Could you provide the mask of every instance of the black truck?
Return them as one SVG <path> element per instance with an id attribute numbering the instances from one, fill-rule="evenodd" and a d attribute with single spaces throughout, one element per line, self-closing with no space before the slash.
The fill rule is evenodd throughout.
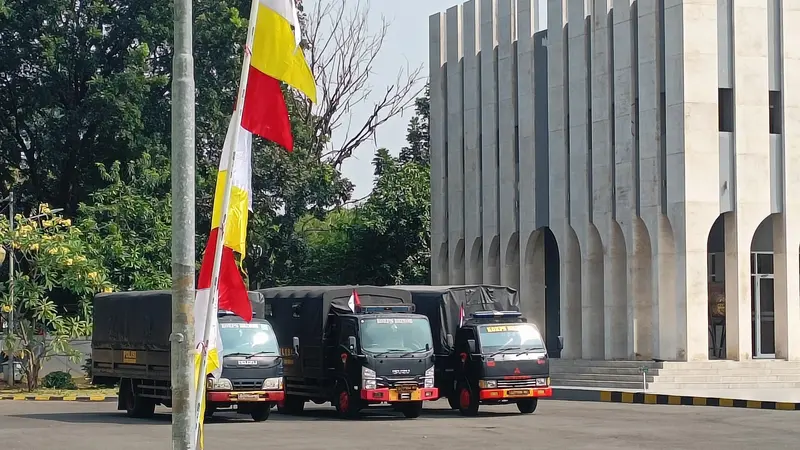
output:
<path id="1" fill-rule="evenodd" d="M 99 385 L 119 385 L 118 410 L 125 410 L 130 417 L 146 418 L 152 416 L 157 405 L 172 406 L 171 384 L 171 291 L 131 291 L 99 294 L 94 298 L 94 320 L 92 340 L 92 382 Z M 239 414 L 250 414 L 255 422 L 268 419 L 271 407 L 283 399 L 283 365 L 274 331 L 264 318 L 264 301 L 262 295 L 250 291 L 249 296 L 253 306 L 254 318 L 248 323 L 229 312 L 221 311 L 218 316 L 222 346 L 223 365 L 221 377 L 216 380 L 209 376 L 207 382 L 206 417 L 210 417 L 217 410 L 235 408 Z"/>
<path id="2" fill-rule="evenodd" d="M 320 286 L 314 287 L 283 287 L 260 290 L 266 301 L 266 318 L 272 322 L 277 335 L 285 365 L 285 402 L 279 405 L 279 411 L 290 414 L 300 414 L 308 400 L 318 404 L 331 402 L 343 418 L 356 418 L 364 407 L 373 404 L 389 403 L 409 418 L 419 417 L 424 401 L 438 399 L 438 390 L 434 387 L 433 346 L 430 325 L 426 316 L 415 314 L 409 293 L 386 288 L 361 286 Z"/>
<path id="3" fill-rule="evenodd" d="M 458 286 L 390 286 L 390 288 L 410 293 L 418 312 L 428 317 L 431 323 L 436 357 L 435 382 L 442 397 L 446 397 L 451 407 L 468 416 L 476 416 L 480 404 L 494 404 L 515 403 L 522 414 L 535 412 L 539 398 L 552 396 L 549 378 L 549 362 L 547 350 L 538 328 L 526 320 L 519 311 L 519 301 L 515 290 L 502 286 L 480 285 L 462 285 Z"/>

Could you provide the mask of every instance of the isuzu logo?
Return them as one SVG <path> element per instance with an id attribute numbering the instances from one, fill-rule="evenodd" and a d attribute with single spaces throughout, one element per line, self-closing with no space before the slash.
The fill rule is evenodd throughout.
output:
<path id="1" fill-rule="evenodd" d="M 238 365 L 256 365 L 259 363 L 255 360 L 239 360 L 238 363 Z"/>
<path id="2" fill-rule="evenodd" d="M 393 369 L 392 372 L 393 375 L 406 375 L 410 374 L 410 369 Z"/>

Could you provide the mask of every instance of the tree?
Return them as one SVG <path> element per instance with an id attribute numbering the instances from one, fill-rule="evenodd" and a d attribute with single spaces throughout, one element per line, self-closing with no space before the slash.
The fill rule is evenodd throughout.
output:
<path id="1" fill-rule="evenodd" d="M 127 164 L 124 171 L 119 161 L 107 167 L 99 163 L 97 169 L 108 185 L 90 194 L 90 202 L 81 204 L 79 210 L 79 224 L 90 246 L 94 248 L 100 260 L 107 269 L 110 281 L 121 290 L 137 290 L 168 289 L 171 285 L 171 253 L 165 250 L 171 248 L 171 208 L 169 163 L 164 156 L 153 159 L 148 153 L 138 160 Z"/>
<path id="2" fill-rule="evenodd" d="M 42 201 L 65 207 L 67 216 L 74 213 L 80 201 L 104 182 L 93 168 L 96 162 L 109 164 L 118 159 L 125 161 L 137 159 L 143 148 L 162 147 L 169 115 L 169 102 L 165 95 L 169 82 L 168 69 L 172 13 L 170 2 L 163 0 L 138 0 L 133 2 L 113 0 L 76 2 L 64 0 L 6 0 L 0 10 L 0 143 L 0 178 L 7 189 L 14 187 L 23 194 L 22 202 L 30 206 Z"/>
<path id="3" fill-rule="evenodd" d="M 407 136 L 408 146 L 402 149 L 398 158 L 392 157 L 386 149 L 379 150 L 373 162 L 376 179 L 373 191 L 364 202 L 349 209 L 339 209 L 329 212 L 324 220 L 308 217 L 299 224 L 298 230 L 308 246 L 309 264 L 297 273 L 303 284 L 319 283 L 324 284 L 428 284 L 430 280 L 430 185 L 428 124 L 430 120 L 427 95 L 416 100 L 417 112 L 410 122 Z"/>
<path id="4" fill-rule="evenodd" d="M 401 68 L 398 72 L 395 82 L 376 92 L 369 81 L 375 69 L 375 60 L 381 51 L 389 24 L 384 18 L 378 30 L 373 32 L 369 28 L 369 0 L 354 0 L 346 2 L 331 0 L 319 0 L 308 14 L 303 13 L 301 25 L 304 46 L 309 63 L 319 85 L 319 104 L 315 108 L 305 99 L 294 97 L 294 108 L 300 119 L 311 126 L 311 149 L 321 158 L 332 163 L 337 169 L 365 142 L 374 137 L 378 128 L 391 118 L 403 113 L 419 93 L 419 83 L 422 79 L 422 66 Z M 352 123 L 352 108 L 364 102 L 369 102 L 373 98 L 372 111 L 359 123 Z M 341 145 L 331 145 L 331 137 L 339 132 Z"/>
<path id="5" fill-rule="evenodd" d="M 18 264 L 14 279 L 14 302 L 9 294 L 9 279 L 3 282 L 2 310 L 15 310 L 16 326 L 7 334 L 4 344 L 4 351 L 15 356 L 22 362 L 28 389 L 33 391 L 39 384 L 38 374 L 44 361 L 58 354 L 65 354 L 76 359 L 80 354 L 72 349 L 69 343 L 73 338 L 90 335 L 91 329 L 91 301 L 94 294 L 103 291 L 111 291 L 112 285 L 107 279 L 101 262 L 95 258 L 80 229 L 72 224 L 70 220 L 51 213 L 48 205 L 41 205 L 36 216 L 30 219 L 17 214 L 15 228 L 11 231 L 7 219 L 0 220 L 0 239 L 4 242 L 10 242 L 7 258 L 15 258 Z"/>

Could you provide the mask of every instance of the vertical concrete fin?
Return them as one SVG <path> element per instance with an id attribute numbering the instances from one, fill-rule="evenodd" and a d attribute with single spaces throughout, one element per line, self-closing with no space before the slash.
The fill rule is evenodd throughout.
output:
<path id="1" fill-rule="evenodd" d="M 439 13 L 430 16 L 429 22 L 430 109 L 431 107 L 430 134 L 431 169 L 431 211 L 446 211 L 448 203 L 447 192 L 447 141 L 446 137 L 447 127 L 447 106 L 446 51 L 445 14 Z M 431 284 L 448 284 L 448 269 L 447 214 L 436 213 L 431 216 Z"/>

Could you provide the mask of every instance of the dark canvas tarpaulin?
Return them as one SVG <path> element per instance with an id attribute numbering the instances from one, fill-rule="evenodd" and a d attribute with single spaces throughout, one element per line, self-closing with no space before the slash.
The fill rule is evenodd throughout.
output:
<path id="1" fill-rule="evenodd" d="M 427 316 L 431 324 L 435 350 L 436 354 L 448 354 L 452 351 L 447 342 L 447 334 L 455 336 L 459 325 L 459 315 L 462 304 L 466 319 L 474 312 L 483 311 L 519 311 L 519 300 L 516 290 L 504 286 L 482 285 L 463 285 L 459 286 L 388 286 L 411 293 L 416 312 Z"/>
<path id="2" fill-rule="evenodd" d="M 163 351 L 169 351 L 172 320 L 172 291 L 133 291 L 97 294 L 93 302 L 93 325 L 92 344 L 93 348 Z M 248 293 L 256 318 L 263 318 L 265 308 L 263 295 L 252 291 Z"/>

